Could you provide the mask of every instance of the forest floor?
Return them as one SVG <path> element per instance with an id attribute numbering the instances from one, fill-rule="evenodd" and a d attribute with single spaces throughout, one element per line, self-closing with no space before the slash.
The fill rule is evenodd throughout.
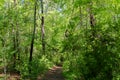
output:
<path id="1" fill-rule="evenodd" d="M 43 77 L 39 76 L 38 79 L 39 80 L 65 80 L 62 74 L 62 67 L 58 66 L 53 66 L 52 68 L 47 71 Z M 20 75 L 15 73 L 9 73 L 9 78 L 8 76 L 7 80 L 20 80 Z M 4 79 L 3 80 L 5 79 L 1 78 L 5 76 L 5 75 L 1 73 L 0 74 L 0 80 Z"/>
<path id="2" fill-rule="evenodd" d="M 6 75 L 2 73 L 0 73 L 0 80 L 20 80 L 20 75 L 16 73 L 7 73 L 7 75 Z M 6 79 L 3 77 L 7 76 L 7 78 Z"/>
<path id="3" fill-rule="evenodd" d="M 38 78 L 38 80 L 65 80 L 62 74 L 62 67 L 58 66 L 55 66 L 47 72 L 44 76 L 43 78 Z"/>

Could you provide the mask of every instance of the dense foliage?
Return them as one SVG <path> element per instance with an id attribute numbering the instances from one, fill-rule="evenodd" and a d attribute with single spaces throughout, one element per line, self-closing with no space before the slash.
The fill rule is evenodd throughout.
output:
<path id="1" fill-rule="evenodd" d="M 6 73 L 7 72 L 16 72 L 20 74 L 22 80 L 29 78 L 32 80 L 36 80 L 37 76 L 43 74 L 50 68 L 54 65 L 58 65 L 63 67 L 63 74 L 67 80 L 120 80 L 120 27 L 119 29 L 120 23 L 120 0 L 0 0 L 0 72 Z"/>

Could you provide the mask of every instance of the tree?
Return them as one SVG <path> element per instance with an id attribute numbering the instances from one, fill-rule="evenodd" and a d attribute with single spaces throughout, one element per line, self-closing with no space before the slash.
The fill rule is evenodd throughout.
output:
<path id="1" fill-rule="evenodd" d="M 42 45 L 42 51 L 44 55 L 45 53 L 45 36 L 44 23 L 44 11 L 43 0 L 39 0 L 41 1 L 41 15 L 42 13 L 41 22 L 41 33 Z"/>
<path id="2" fill-rule="evenodd" d="M 36 29 L 36 16 L 37 4 L 37 0 L 35 0 L 34 7 L 34 27 L 32 36 L 31 45 L 30 51 L 29 64 L 29 73 L 31 73 L 31 67 L 30 69 L 31 65 L 33 52 L 34 42 Z"/>

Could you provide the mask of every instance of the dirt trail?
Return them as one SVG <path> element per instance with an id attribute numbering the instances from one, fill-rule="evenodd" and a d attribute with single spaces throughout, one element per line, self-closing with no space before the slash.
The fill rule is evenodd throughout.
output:
<path id="1" fill-rule="evenodd" d="M 7 79 L 6 80 L 20 80 L 20 75 L 16 73 L 10 73 L 8 74 L 7 75 Z M 5 77 L 4 79 L 5 76 L 6 75 L 1 73 L 0 76 L 0 80 L 5 80 Z"/>
<path id="2" fill-rule="evenodd" d="M 45 75 L 43 79 L 37 79 L 40 80 L 65 80 L 62 74 L 62 67 L 56 66 L 53 67 L 53 68 L 48 71 Z"/>
<path id="3" fill-rule="evenodd" d="M 44 77 L 41 78 L 41 76 L 37 78 L 39 79 L 36 80 L 65 80 L 62 74 L 62 67 L 58 66 L 55 66 L 51 69 L 46 73 L 45 73 Z M 19 75 L 15 73 L 10 73 L 8 78 L 6 79 L 9 80 L 20 80 L 20 75 Z M 5 75 L 5 74 L 0 73 L 0 79 L 1 80 L 1 78 L 4 79 L 2 77 L 6 76 Z"/>

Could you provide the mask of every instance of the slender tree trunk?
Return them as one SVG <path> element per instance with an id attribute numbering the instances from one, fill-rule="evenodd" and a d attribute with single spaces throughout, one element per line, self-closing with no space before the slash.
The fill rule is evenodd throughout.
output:
<path id="1" fill-rule="evenodd" d="M 16 52 L 18 55 L 18 60 L 20 60 L 20 56 L 19 43 L 19 31 L 17 17 L 15 20 L 15 37 L 16 41 L 15 39 L 16 43 L 15 42 L 16 46 Z M 17 9 L 17 0 L 14 0 L 14 5 L 16 11 Z"/>
<path id="2" fill-rule="evenodd" d="M 18 54 L 18 60 L 20 60 L 20 50 L 19 50 L 20 48 L 19 48 L 19 44 L 21 43 L 19 42 L 19 28 L 18 28 L 18 23 L 16 22 L 16 47 L 18 48 L 16 50 L 17 50 L 17 54 Z M 17 20 L 16 20 L 17 21 Z"/>
<path id="3" fill-rule="evenodd" d="M 42 51 L 44 55 L 45 53 L 45 36 L 44 23 L 44 15 L 43 17 L 44 11 L 43 0 L 41 0 L 41 15 L 42 13 L 41 22 L 41 34 L 42 38 L 41 36 L 42 40 Z"/>
<path id="4" fill-rule="evenodd" d="M 31 69 L 30 66 L 31 68 L 32 57 L 33 53 L 34 41 L 36 29 L 36 10 L 37 4 L 37 0 L 35 0 L 34 9 L 34 28 L 32 37 L 31 44 L 30 52 L 29 61 L 29 73 L 31 73 Z"/>
<path id="5" fill-rule="evenodd" d="M 16 21 L 15 19 L 15 24 L 13 24 L 12 23 L 13 27 L 12 31 L 13 35 L 13 51 L 15 51 L 13 55 L 14 59 L 14 63 L 13 67 L 15 68 L 16 62 L 16 54 L 17 48 L 16 41 L 17 39 L 16 38 L 17 34 L 16 36 L 16 31 L 15 27 L 17 27 L 14 25 L 16 25 Z M 14 7 L 16 10 L 17 1 L 18 0 L 14 0 Z"/>
<path id="6" fill-rule="evenodd" d="M 89 8 L 90 18 L 90 23 L 91 27 L 94 27 L 95 25 L 95 21 L 94 14 L 92 12 L 92 7 L 93 3 L 92 2 L 89 4 Z"/>
<path id="7" fill-rule="evenodd" d="M 93 12 L 92 13 L 92 8 L 93 4 L 92 1 L 89 5 L 89 16 L 90 20 L 91 32 L 92 33 L 91 36 L 91 40 L 89 40 L 93 43 L 94 40 L 95 42 L 95 38 L 98 36 L 96 36 L 97 34 L 95 28 L 96 24 L 95 20 L 96 22 L 95 17 L 95 16 Z M 92 44 L 91 44 L 93 49 L 92 54 L 93 52 L 94 57 L 96 57 L 98 56 L 95 56 L 97 52 L 97 48 L 96 45 Z M 91 74 L 91 76 L 95 77 L 97 73 L 97 71 L 92 68 L 91 71 L 92 76 Z M 98 61 L 97 58 L 96 59 L 96 61 Z M 97 62 L 97 63 L 98 63 L 99 62 Z"/>
<path id="8" fill-rule="evenodd" d="M 94 13 L 93 15 L 92 8 L 93 4 L 94 3 L 90 2 L 89 7 L 89 16 L 90 20 L 91 32 L 92 33 L 91 36 L 91 41 L 95 41 L 94 40 L 96 36 L 95 25 L 96 25 L 95 22 Z M 94 54 L 96 49 L 94 45 L 93 44 L 93 50 L 94 48 L 93 52 Z"/>
<path id="9" fill-rule="evenodd" d="M 15 51 L 13 55 L 14 59 L 13 67 L 15 68 L 16 62 L 16 50 L 15 52 L 16 48 L 16 44 L 15 37 L 14 33 L 15 35 L 14 30 L 14 25 L 13 28 L 13 51 Z"/>

